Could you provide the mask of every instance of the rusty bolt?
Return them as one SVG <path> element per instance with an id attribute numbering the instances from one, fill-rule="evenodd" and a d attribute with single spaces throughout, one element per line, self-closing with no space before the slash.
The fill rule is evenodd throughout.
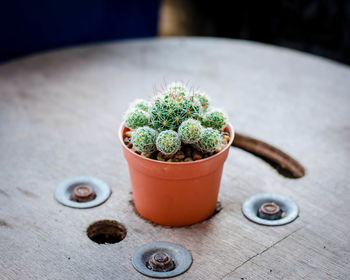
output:
<path id="1" fill-rule="evenodd" d="M 153 271 L 161 272 L 165 272 L 173 270 L 175 267 L 174 261 L 170 255 L 162 251 L 157 251 L 150 256 L 146 264 L 147 268 Z"/>
<path id="2" fill-rule="evenodd" d="M 78 202 L 86 202 L 95 199 L 96 195 L 96 194 L 90 186 L 86 185 L 78 185 L 74 187 L 71 197 L 71 200 Z"/>
<path id="3" fill-rule="evenodd" d="M 269 220 L 276 220 L 281 218 L 282 212 L 280 206 L 273 202 L 268 202 L 270 203 L 265 203 L 261 205 L 258 212 L 258 216 L 261 218 Z"/>

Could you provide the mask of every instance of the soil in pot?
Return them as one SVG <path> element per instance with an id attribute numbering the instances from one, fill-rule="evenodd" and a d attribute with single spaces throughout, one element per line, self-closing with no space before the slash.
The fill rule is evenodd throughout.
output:
<path id="1" fill-rule="evenodd" d="M 222 151 L 230 141 L 230 136 L 228 132 L 223 132 L 222 145 L 216 151 L 211 153 L 205 152 L 200 151 L 191 145 L 183 145 L 179 151 L 175 154 L 171 155 L 165 155 L 158 151 L 151 153 L 140 152 L 133 148 L 131 141 L 131 135 L 133 130 L 126 130 L 124 137 L 124 142 L 126 146 L 134 152 L 144 157 L 151 159 L 160 161 L 173 162 L 188 162 L 195 161 L 207 158 Z"/>

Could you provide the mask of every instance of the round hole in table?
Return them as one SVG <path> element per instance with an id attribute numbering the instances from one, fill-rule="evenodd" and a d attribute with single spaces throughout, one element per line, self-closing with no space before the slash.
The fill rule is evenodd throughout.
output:
<path id="1" fill-rule="evenodd" d="M 112 244 L 117 243 L 121 241 L 125 238 L 127 234 L 127 230 L 125 226 L 119 222 L 114 220 L 102 220 L 92 223 L 87 229 L 87 236 L 93 241 L 99 244 L 105 244 L 107 243 Z"/>

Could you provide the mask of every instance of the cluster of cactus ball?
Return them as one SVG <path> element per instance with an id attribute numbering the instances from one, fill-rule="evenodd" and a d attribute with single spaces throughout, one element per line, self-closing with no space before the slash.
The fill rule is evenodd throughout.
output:
<path id="1" fill-rule="evenodd" d="M 173 82 L 167 86 L 162 92 L 158 94 L 150 101 L 139 99 L 135 100 L 130 106 L 124 117 L 125 126 L 132 130 L 131 141 L 135 150 L 139 152 L 150 153 L 158 151 L 165 155 L 172 155 L 178 152 L 182 145 L 191 145 L 202 152 L 207 153 L 212 153 L 219 149 L 222 144 L 223 130 L 227 123 L 227 116 L 223 111 L 210 107 L 210 102 L 207 94 L 201 91 L 191 91 L 187 86 L 180 82 Z"/>
<path id="2" fill-rule="evenodd" d="M 156 146 L 159 151 L 160 151 L 165 155 L 170 155 L 174 154 L 180 149 L 181 145 L 181 141 L 179 136 L 178 133 L 172 130 L 166 130 L 161 132 L 160 132 L 156 140 Z"/>

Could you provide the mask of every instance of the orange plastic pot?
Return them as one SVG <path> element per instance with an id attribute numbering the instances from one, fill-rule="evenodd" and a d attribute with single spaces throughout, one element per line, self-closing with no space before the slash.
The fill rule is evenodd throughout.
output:
<path id="1" fill-rule="evenodd" d="M 135 207 L 139 214 L 145 218 L 155 223 L 170 226 L 181 226 L 190 225 L 204 220 L 211 216 L 215 210 L 224 163 L 228 155 L 234 136 L 234 130 L 229 123 L 224 130 L 230 134 L 230 142 L 222 151 L 210 157 L 196 161 L 190 162 L 164 162 L 146 158 L 139 155 L 128 148 L 124 142 L 125 132 L 129 130 L 122 124 L 119 131 L 119 138 L 123 149 L 124 155 L 128 163 Z"/>

